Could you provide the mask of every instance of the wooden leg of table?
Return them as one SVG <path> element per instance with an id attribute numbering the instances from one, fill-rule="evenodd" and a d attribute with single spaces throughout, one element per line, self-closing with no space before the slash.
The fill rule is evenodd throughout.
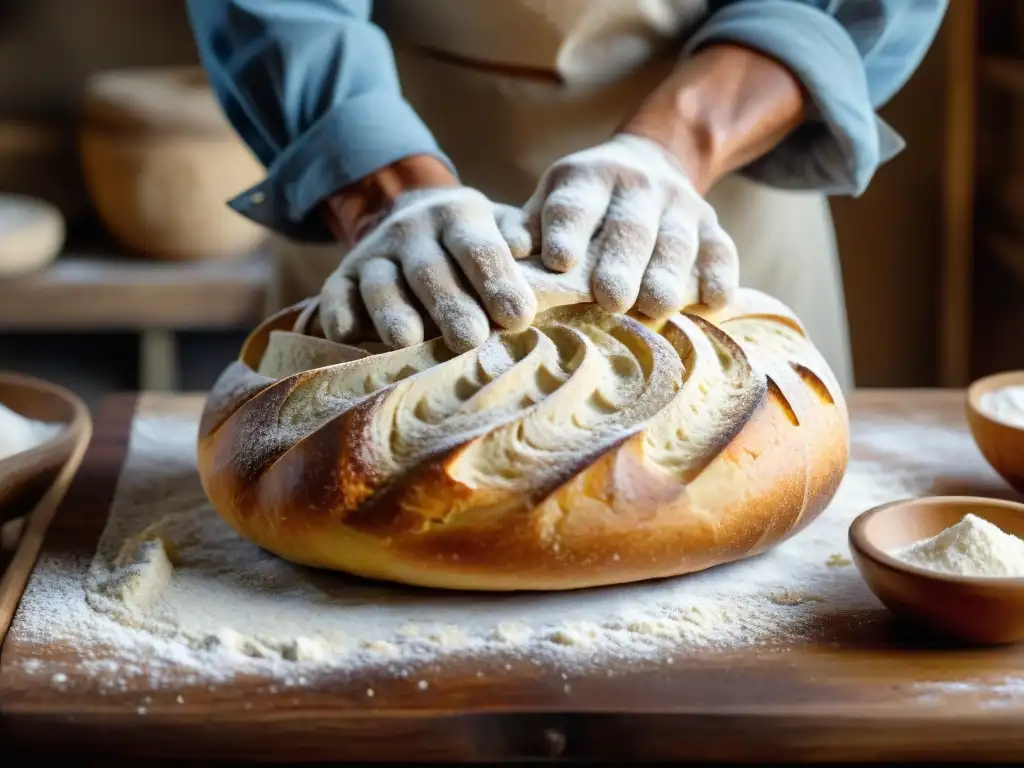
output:
<path id="1" fill-rule="evenodd" d="M 172 331 L 161 329 L 147 329 L 142 332 L 140 338 L 140 389 L 144 391 L 155 391 L 170 392 L 177 391 L 180 382 L 177 338 Z"/>
<path id="2" fill-rule="evenodd" d="M 949 44 L 948 55 L 948 83 L 945 133 L 944 248 L 940 295 L 939 384 L 948 387 L 964 387 L 970 379 L 971 304 L 974 239 L 974 203 L 976 154 L 977 92 L 977 2 L 952 2 L 949 8 L 946 24 Z"/>

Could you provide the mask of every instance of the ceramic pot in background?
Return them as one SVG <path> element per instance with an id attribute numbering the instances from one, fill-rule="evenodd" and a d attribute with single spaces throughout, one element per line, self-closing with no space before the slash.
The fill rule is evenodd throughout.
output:
<path id="1" fill-rule="evenodd" d="M 87 81 L 81 139 L 82 164 L 86 184 L 101 220 L 124 247 L 138 254 L 163 259 L 185 260 L 241 257 L 264 241 L 267 231 L 231 210 L 225 202 L 263 177 L 264 169 L 234 132 L 221 110 L 200 68 L 136 69 L 98 73 Z"/>
<path id="2" fill-rule="evenodd" d="M 64 243 L 66 228 L 64 217 L 55 206 L 41 199 L 18 195 L 11 195 L 0 192 L 0 279 L 25 275 L 44 268 L 56 259 Z"/>

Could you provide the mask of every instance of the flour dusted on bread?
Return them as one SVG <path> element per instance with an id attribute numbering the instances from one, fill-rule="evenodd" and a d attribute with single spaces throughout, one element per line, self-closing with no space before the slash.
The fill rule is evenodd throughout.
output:
<path id="1" fill-rule="evenodd" d="M 55 438 L 63 429 L 63 425 L 30 419 L 17 413 L 0 403 L 0 460 L 10 457 L 39 446 Z"/>
<path id="2" fill-rule="evenodd" d="M 381 354 L 355 354 L 311 333 L 309 301 L 272 317 L 249 336 L 241 356 L 213 387 L 200 425 L 198 463 L 203 485 L 215 508 L 242 536 L 291 561 L 424 586 L 483 590 L 570 589 L 689 573 L 762 552 L 810 523 L 826 506 L 843 475 L 849 446 L 846 404 L 833 375 L 790 310 L 764 294 L 743 290 L 727 308 L 694 307 L 659 323 L 572 302 L 584 272 L 551 278 L 558 285 L 538 293 L 543 308 L 530 329 L 493 333 L 481 347 L 456 356 L 439 339 Z"/>

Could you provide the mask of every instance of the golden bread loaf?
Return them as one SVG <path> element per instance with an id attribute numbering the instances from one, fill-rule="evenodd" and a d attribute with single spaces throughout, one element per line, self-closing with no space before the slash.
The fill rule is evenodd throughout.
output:
<path id="1" fill-rule="evenodd" d="M 807 525 L 827 507 L 844 473 L 848 450 L 848 415 L 842 394 L 828 367 L 792 313 L 775 299 L 746 289 L 724 310 L 694 307 L 657 326 L 587 304 L 548 307 L 525 332 L 496 332 L 478 349 L 455 356 L 439 340 L 378 354 L 311 335 L 317 304 L 312 299 L 269 318 L 247 338 L 239 360 L 228 367 L 209 395 L 199 430 L 198 468 L 213 507 L 241 536 L 293 562 L 413 585 L 475 590 L 558 590 L 628 582 L 689 573 L 763 552 Z"/>

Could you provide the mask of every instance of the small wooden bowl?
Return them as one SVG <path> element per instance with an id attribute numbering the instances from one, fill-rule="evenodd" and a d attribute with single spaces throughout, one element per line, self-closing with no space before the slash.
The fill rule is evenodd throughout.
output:
<path id="1" fill-rule="evenodd" d="M 1024 578 L 979 578 L 939 573 L 902 562 L 888 553 L 932 537 L 962 520 L 968 512 L 985 519 L 1006 532 L 1024 538 L 1024 504 L 986 498 L 945 496 L 920 498 L 889 503 L 865 512 L 853 522 L 849 531 L 849 541 L 854 561 L 865 581 L 878 598 L 896 615 L 907 618 L 950 638 L 980 644 L 1005 644 L 1024 640 Z"/>
<path id="2" fill-rule="evenodd" d="M 132 68 L 94 73 L 86 82 L 80 143 L 83 178 L 99 216 L 120 244 L 140 255 L 171 260 L 237 259 L 247 255 L 267 238 L 267 231 L 226 205 L 225 201 L 261 180 L 265 169 L 232 128 L 218 102 L 202 68 L 193 66 L 178 68 Z"/>
<path id="3" fill-rule="evenodd" d="M 980 379 L 969 387 L 966 398 L 966 416 L 973 437 L 981 452 L 991 467 L 1017 491 L 1024 494 L 1024 429 L 999 420 L 987 414 L 980 407 L 981 398 L 988 392 L 1006 387 L 1024 386 L 1024 370 L 997 374 Z"/>
<path id="4" fill-rule="evenodd" d="M 83 433 L 91 430 L 91 418 L 87 407 L 81 399 L 64 388 L 34 377 L 14 373 L 0 372 L 0 402 L 8 408 L 26 417 L 43 421 L 66 424 L 66 428 L 51 440 L 34 448 L 0 460 L 0 523 L 26 513 L 28 507 L 53 481 L 70 456 Z"/>

